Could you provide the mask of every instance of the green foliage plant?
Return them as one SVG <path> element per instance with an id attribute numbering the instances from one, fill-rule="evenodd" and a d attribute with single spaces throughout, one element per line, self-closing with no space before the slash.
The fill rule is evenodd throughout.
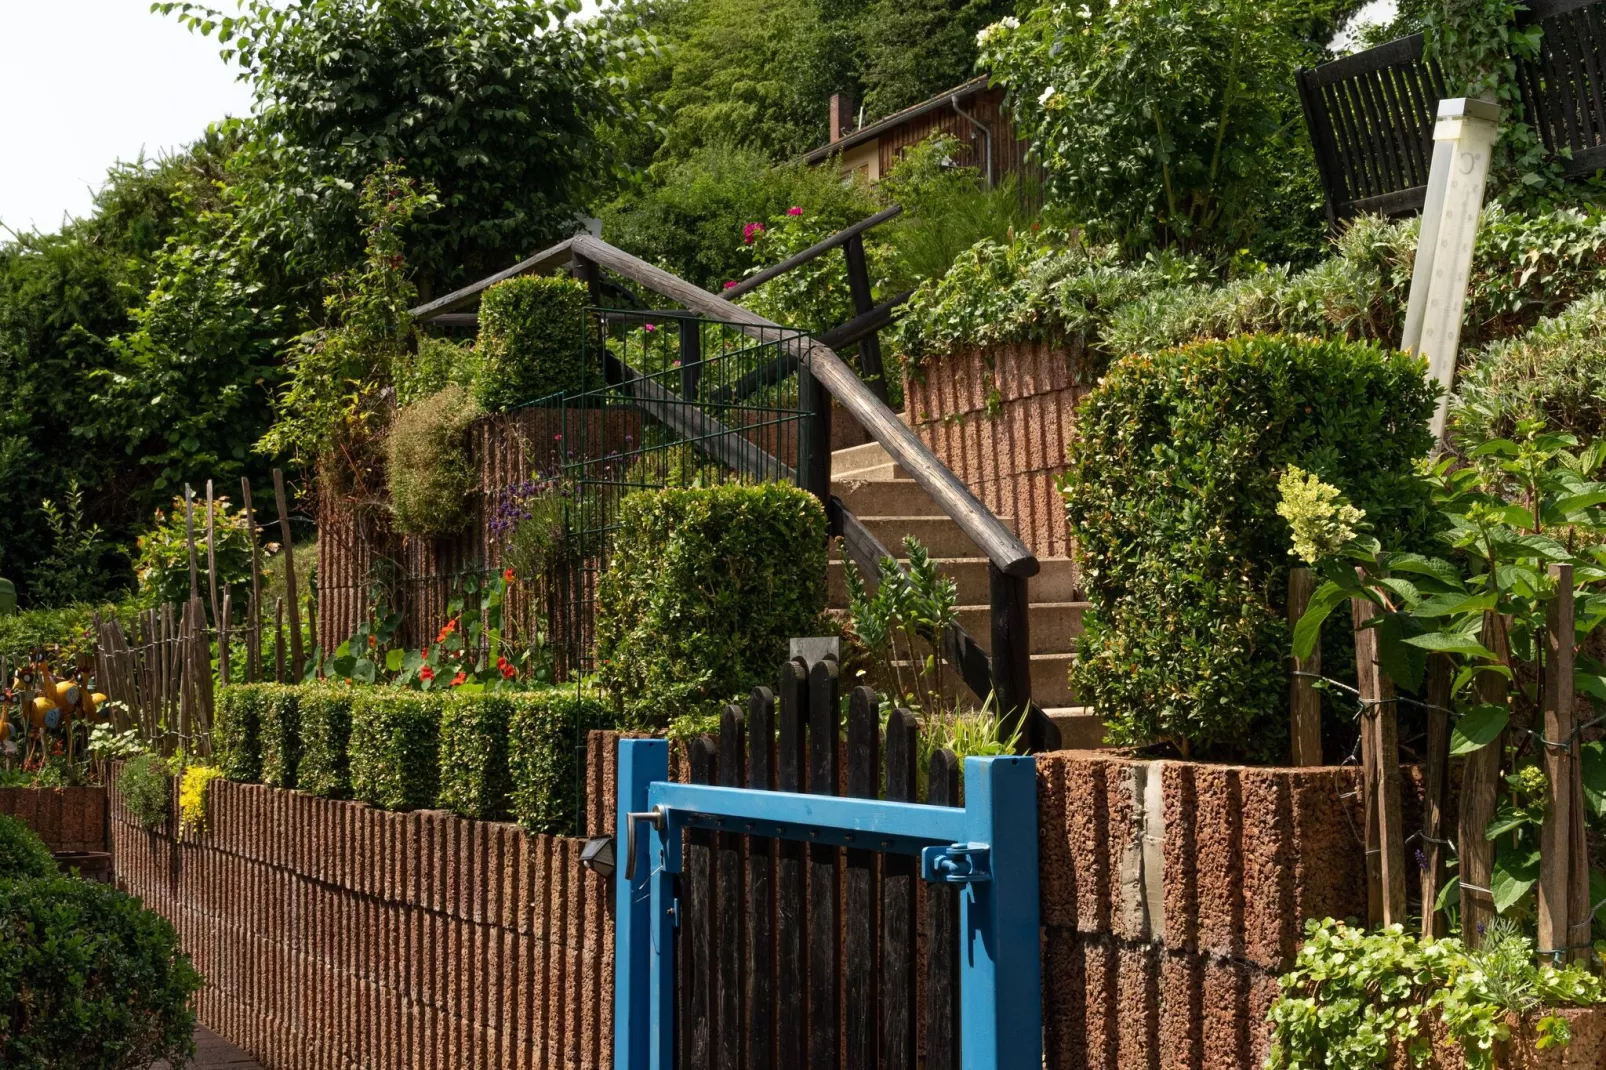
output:
<path id="1" fill-rule="evenodd" d="M 501 412 L 562 392 L 583 390 L 588 381 L 584 365 L 585 311 L 589 299 L 584 285 L 566 275 L 514 277 L 489 288 L 482 297 L 476 348 L 483 363 L 477 387 L 477 400 L 487 411 Z"/>
<path id="2" fill-rule="evenodd" d="M 136 601 L 144 607 L 187 603 L 190 591 L 189 568 L 189 521 L 184 497 L 174 497 L 170 512 L 156 511 L 151 528 L 137 540 L 138 554 L 136 569 L 139 586 Z M 216 543 L 212 551 L 217 566 L 219 583 L 233 592 L 235 605 L 244 605 L 250 582 L 252 534 L 243 509 L 234 509 L 228 497 L 219 495 L 213 499 L 212 522 Z M 207 506 L 204 498 L 193 502 L 194 532 L 198 561 L 205 568 L 209 546 L 207 538 Z M 270 554 L 278 550 L 277 543 L 266 546 Z"/>
<path id="3" fill-rule="evenodd" d="M 1505 1065 L 1514 1026 L 1523 1033 L 1521 1039 L 1541 1051 L 1566 1046 L 1572 1037 L 1565 1017 L 1550 1012 L 1550 1008 L 1595 1006 L 1606 1000 L 1601 979 L 1579 963 L 1560 967 L 1536 964 L 1533 943 L 1508 927 L 1493 925 L 1478 950 L 1470 950 L 1457 938 L 1423 939 L 1397 924 L 1371 932 L 1328 918 L 1306 922 L 1306 938 L 1291 970 L 1280 978 L 1280 992 L 1267 1017 L 1273 1031 L 1267 1070 L 1319 1067 L 1356 1070 L 1395 1064 L 1390 1061 L 1402 1054 L 1414 1065 L 1424 1065 L 1433 1054 L 1435 1026 L 1455 1045 L 1469 1070 L 1488 1070 Z"/>
<path id="4" fill-rule="evenodd" d="M 420 333 L 416 337 L 416 348 L 412 351 L 398 353 L 392 367 L 397 403 L 403 408 L 435 394 L 449 386 L 457 386 L 471 395 L 476 392 L 481 366 L 480 354 L 473 346 L 447 338 Z"/>
<path id="5" fill-rule="evenodd" d="M 0 656 L 13 666 L 26 661 L 30 651 L 36 647 L 62 651 L 62 657 L 70 661 L 79 653 L 91 649 L 93 634 L 93 619 L 97 608 L 87 603 L 56 608 L 23 610 L 9 615 L 0 615 Z M 3 684 L 9 686 L 11 680 L 5 680 Z M 101 607 L 109 613 L 111 607 Z"/>
<path id="6" fill-rule="evenodd" d="M 298 788 L 298 770 L 302 752 L 299 701 L 299 689 L 289 685 L 257 685 L 264 688 L 260 710 L 261 783 L 280 788 Z"/>
<path id="7" fill-rule="evenodd" d="M 114 785 L 128 811 L 144 829 L 153 830 L 159 829 L 168 817 L 172 798 L 171 776 L 166 765 L 158 755 L 144 754 L 131 759 L 122 766 Z"/>
<path id="8" fill-rule="evenodd" d="M 439 782 L 440 725 L 444 699 L 438 695 L 379 688 L 359 688 L 352 706 L 349 755 L 352 790 L 355 799 L 389 810 L 410 810 L 432 807 L 436 804 Z"/>
<path id="9" fill-rule="evenodd" d="M 9 1025 L 0 1035 L 0 1064 L 19 1070 L 140 1070 L 161 1059 L 181 1066 L 193 1055 L 194 997 L 204 982 L 180 947 L 172 925 L 136 900 L 108 885 L 65 877 L 0 881 L 0 1019 Z"/>
<path id="10" fill-rule="evenodd" d="M 320 683 L 300 686 L 297 701 L 300 718 L 301 758 L 297 773 L 298 788 L 313 794 L 333 798 L 346 798 L 351 792 L 349 745 L 356 688 L 349 684 Z"/>
<path id="11" fill-rule="evenodd" d="M 44 841 L 22 820 L 10 815 L 0 815 L 0 881 L 25 878 L 43 879 L 52 877 L 59 872 L 54 858 Z"/>
<path id="12" fill-rule="evenodd" d="M 83 491 L 75 479 L 70 481 L 60 504 L 49 498 L 40 501 L 40 511 L 50 532 L 52 550 L 36 567 L 30 586 L 32 601 L 38 605 L 58 607 L 92 599 L 108 590 L 109 578 L 102 566 L 102 559 L 109 547 L 99 524 L 84 524 Z"/>
<path id="13" fill-rule="evenodd" d="M 476 476 L 465 435 L 480 411 L 472 396 L 457 385 L 450 385 L 399 410 L 387 436 L 387 469 L 395 528 L 404 533 L 434 538 L 458 532 L 468 520 L 467 499 L 474 487 Z"/>
<path id="14" fill-rule="evenodd" d="M 512 788 L 509 773 L 509 730 L 514 704 L 506 695 L 489 693 L 456 696 L 444 707 L 440 731 L 440 771 L 439 806 L 468 819 L 505 820 L 509 815 L 509 799 Z"/>
<path id="15" fill-rule="evenodd" d="M 570 686 L 523 693 L 510 696 L 512 707 L 507 752 L 512 788 L 511 806 L 514 818 L 530 832 L 573 835 L 580 833 L 579 814 L 583 802 L 581 780 L 588 730 L 616 727 L 615 713 L 603 702 Z"/>
<path id="16" fill-rule="evenodd" d="M 787 655 L 789 638 L 820 633 L 825 606 L 826 518 L 817 500 L 800 489 L 778 484 L 735 485 L 639 492 L 623 499 L 613 556 L 599 582 L 597 605 L 597 654 L 600 680 L 622 703 L 627 725 L 661 728 L 678 715 L 717 705 L 768 680 Z"/>
<path id="17" fill-rule="evenodd" d="M 1468 463 L 1458 467 L 1455 457 L 1438 461 L 1427 481 L 1443 523 L 1443 557 L 1385 548 L 1380 537 L 1332 530 L 1333 520 L 1295 509 L 1294 537 L 1323 578 L 1291 638 L 1297 656 L 1312 650 L 1320 623 L 1335 609 L 1359 598 L 1377 606 L 1378 664 L 1405 689 L 1419 689 L 1430 656 L 1447 658 L 1452 672 L 1452 755 L 1466 755 L 1490 746 L 1499 747 L 1508 791 L 1485 835 L 1496 844 L 1490 887 L 1495 912 L 1519 919 L 1533 915 L 1533 889 L 1539 875 L 1538 830 L 1544 818 L 1546 777 L 1527 748 L 1502 743 L 1507 726 L 1530 727 L 1543 724 L 1539 683 L 1546 671 L 1546 621 L 1559 589 L 1547 570 L 1553 564 L 1572 564 L 1575 578 L 1575 644 L 1582 644 L 1606 617 L 1606 485 L 1600 477 L 1606 461 L 1606 439 L 1579 450 L 1576 438 L 1524 420 L 1515 439 L 1491 439 L 1472 451 Z M 1606 783 L 1606 748 L 1588 743 L 1583 752 L 1589 816 L 1606 816 L 1606 797 L 1592 785 Z M 1606 668 L 1583 652 L 1574 662 L 1575 693 L 1606 702 Z M 1483 702 L 1475 684 L 1487 672 L 1511 682 L 1505 703 Z M 1498 628 L 1493 638 L 1485 632 L 1486 619 Z M 1329 529 L 1312 537 L 1311 528 Z"/>
<path id="18" fill-rule="evenodd" d="M 1377 531 L 1402 544 L 1424 542 L 1432 522 L 1428 494 L 1412 467 L 1429 447 L 1427 424 L 1436 396 L 1417 360 L 1364 344 L 1257 335 L 1122 358 L 1081 404 L 1061 485 L 1091 610 L 1071 679 L 1080 698 L 1101 710 L 1111 743 L 1140 746 L 1164 742 L 1193 757 L 1271 757 L 1286 747 L 1286 692 L 1288 527 L 1277 514 L 1279 473 L 1292 463 L 1343 485 Z"/>
<path id="19" fill-rule="evenodd" d="M 262 683 L 246 683 L 221 688 L 216 692 L 212 743 L 217 764 L 229 779 L 246 783 L 258 783 L 262 777 L 263 711 L 277 685 Z"/>
<path id="20" fill-rule="evenodd" d="M 870 594 L 857 567 L 844 572 L 849 595 L 849 619 L 852 636 L 865 647 L 873 663 L 890 673 L 893 691 L 883 698 L 918 712 L 930 724 L 952 714 L 945 684 L 947 668 L 940 654 L 943 633 L 957 618 L 957 586 L 952 579 L 941 575 L 925 547 L 913 536 L 906 536 L 902 546 L 909 563 L 906 570 L 890 557 L 879 562 L 874 593 Z"/>

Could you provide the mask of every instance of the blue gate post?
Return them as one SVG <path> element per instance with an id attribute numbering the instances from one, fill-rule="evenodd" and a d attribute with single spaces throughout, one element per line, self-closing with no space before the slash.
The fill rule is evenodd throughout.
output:
<path id="1" fill-rule="evenodd" d="M 969 841 L 989 845 L 990 880 L 963 885 L 960 925 L 961 1067 L 995 1067 L 1001 1070 L 1038 1070 L 1042 1065 L 1037 792 L 1033 757 L 972 757 L 965 759 L 965 809 Z"/>
<path id="2" fill-rule="evenodd" d="M 619 746 L 616 829 L 616 840 L 622 847 L 616 853 L 616 939 L 613 1067 L 617 1070 L 648 1070 L 661 1023 L 654 1017 L 654 989 L 667 986 L 652 984 L 656 957 L 667 958 L 668 992 L 673 992 L 672 944 L 668 956 L 654 956 L 652 915 L 659 897 L 657 885 L 669 879 L 662 872 L 657 836 L 636 835 L 634 860 L 623 847 L 631 841 L 630 813 L 647 811 L 649 784 L 668 779 L 668 743 L 664 740 L 621 740 Z M 664 1044 L 666 1056 L 673 1044 Z"/>

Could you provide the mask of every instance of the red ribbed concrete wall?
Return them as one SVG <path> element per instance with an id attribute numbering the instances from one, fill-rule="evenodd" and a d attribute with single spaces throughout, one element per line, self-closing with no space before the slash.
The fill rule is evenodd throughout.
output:
<path id="1" fill-rule="evenodd" d="M 211 787 L 209 830 L 183 839 L 138 827 L 113 792 L 112 825 L 118 884 L 170 920 L 208 983 L 198 998 L 199 1020 L 275 1070 L 544 1070 L 606 1068 L 611 1062 L 613 928 L 610 886 L 578 865 L 580 839 L 529 835 L 513 825 L 465 820 L 440 812 L 393 813 L 273 788 L 219 781 Z"/>
<path id="2" fill-rule="evenodd" d="M 1074 407 L 1091 387 L 1081 379 L 1081 350 L 1038 343 L 964 350 L 924 362 L 906 381 L 906 413 L 915 431 L 942 461 L 997 515 L 1016 517 L 1020 538 L 1041 557 L 1067 557 L 1071 545 L 1062 502 L 1054 480 L 1066 470 L 1065 451 L 1073 424 Z"/>
<path id="3" fill-rule="evenodd" d="M 106 790 L 98 787 L 67 787 L 63 788 L 0 788 L 0 813 L 16 817 L 28 824 L 45 842 L 52 852 L 105 852 L 108 846 Z"/>

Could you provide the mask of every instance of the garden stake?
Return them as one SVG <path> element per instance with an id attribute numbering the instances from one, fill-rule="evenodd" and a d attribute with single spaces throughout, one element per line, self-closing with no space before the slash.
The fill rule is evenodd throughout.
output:
<path id="1" fill-rule="evenodd" d="M 193 489 L 186 483 L 185 491 L 186 526 L 190 587 L 190 596 L 195 597 L 198 593 L 198 571 L 193 510 Z"/>
<path id="2" fill-rule="evenodd" d="M 246 624 L 247 644 L 247 660 L 246 673 L 248 682 L 260 682 L 262 675 L 261 640 L 262 620 L 260 579 L 261 575 L 259 531 L 255 520 L 250 480 L 242 475 L 241 482 L 243 507 L 246 515 L 247 530 L 251 548 L 251 596 L 250 613 Z"/>
<path id="3" fill-rule="evenodd" d="M 1361 737 L 1363 758 L 1369 919 L 1372 924 L 1405 923 L 1406 899 L 1403 823 L 1401 812 L 1401 785 L 1394 684 L 1377 663 L 1377 629 L 1364 626 L 1377 615 L 1377 607 L 1368 600 L 1358 599 L 1351 601 L 1361 708 Z"/>
<path id="4" fill-rule="evenodd" d="M 1293 764 L 1297 766 L 1316 766 L 1322 764 L 1320 721 L 1321 699 L 1314 686 L 1315 679 L 1320 675 L 1321 663 L 1320 638 L 1307 658 L 1293 658 L 1290 679 L 1291 752 Z M 1291 630 L 1306 612 L 1315 584 L 1310 568 L 1294 567 L 1289 572 L 1287 615 Z"/>
<path id="5" fill-rule="evenodd" d="M 1552 564 L 1548 571 L 1557 588 L 1556 596 L 1548 605 L 1544 655 L 1542 760 L 1547 777 L 1546 814 L 1540 833 L 1540 871 L 1537 900 L 1537 942 L 1540 955 L 1554 954 L 1558 962 L 1569 957 L 1572 832 L 1572 807 L 1575 747 L 1573 705 L 1574 633 L 1573 577 L 1571 564 Z"/>
<path id="6" fill-rule="evenodd" d="M 1423 866 L 1421 874 L 1422 934 L 1426 939 L 1445 935 L 1444 915 L 1434 907 L 1440 890 L 1443 867 L 1444 826 L 1443 817 L 1448 795 L 1449 738 L 1450 734 L 1449 715 L 1452 667 L 1446 655 L 1434 654 L 1428 657 L 1425 698 L 1427 725 L 1425 784 L 1422 835 Z"/>
<path id="7" fill-rule="evenodd" d="M 212 614 L 211 620 L 215 628 L 221 621 L 215 548 L 216 537 L 214 488 L 213 481 L 209 479 L 206 486 L 207 504 L 207 520 L 206 525 L 209 592 Z"/>
<path id="8" fill-rule="evenodd" d="M 1457 835 L 1462 933 L 1469 947 L 1477 947 L 1493 914 L 1493 903 L 1489 888 L 1493 867 L 1493 843 L 1487 839 L 1485 831 L 1496 810 L 1500 766 L 1503 754 L 1503 735 L 1465 757 Z M 1508 682 L 1504 676 L 1492 671 L 1478 674 L 1475 685 L 1479 703 L 1507 705 Z M 1485 612 L 1480 641 L 1504 663 L 1506 659 L 1505 623 L 1495 612 Z"/>
<path id="9" fill-rule="evenodd" d="M 299 603 L 294 564 L 292 535 L 282 472 L 275 467 L 273 476 L 285 565 L 285 571 L 290 631 L 290 668 L 294 679 L 298 681 L 302 678 L 303 656 Z M 282 670 L 279 681 L 284 682 Z"/>

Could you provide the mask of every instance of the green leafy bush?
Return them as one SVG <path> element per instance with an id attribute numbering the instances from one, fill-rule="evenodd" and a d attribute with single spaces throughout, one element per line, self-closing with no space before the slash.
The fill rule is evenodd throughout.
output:
<path id="1" fill-rule="evenodd" d="M 262 731 L 263 711 L 269 692 L 276 685 L 255 683 L 233 685 L 219 690 L 216 697 L 216 711 L 212 735 L 216 762 L 228 779 L 248 783 L 258 782 L 262 775 Z"/>
<path id="2" fill-rule="evenodd" d="M 1551 430 L 1573 433 L 1586 442 L 1598 439 L 1606 429 L 1606 292 L 1598 292 L 1580 299 L 1555 317 L 1542 320 L 1526 334 L 1493 345 L 1471 357 L 1469 366 L 1461 368 L 1452 407 L 1454 436 L 1466 450 L 1493 439 L 1514 437 L 1519 421 L 1539 419 Z"/>
<path id="3" fill-rule="evenodd" d="M 430 693 L 358 688 L 352 708 L 349 756 L 352 789 L 355 799 L 389 810 L 408 810 L 432 807 L 438 795 L 440 723 L 444 699 Z"/>
<path id="4" fill-rule="evenodd" d="M 122 766 L 115 785 L 125 805 L 141 826 L 148 830 L 154 830 L 160 827 L 169 815 L 172 793 L 171 777 L 162 759 L 155 754 L 144 754 L 132 758 Z"/>
<path id="5" fill-rule="evenodd" d="M 1373 932 L 1328 919 L 1307 921 L 1307 937 L 1291 970 L 1280 978 L 1281 993 L 1267 1015 L 1274 1032 L 1267 1070 L 1292 1070 L 1303 1067 L 1371 1067 L 1405 1064 L 1390 1057 L 1402 1050 L 1413 1064 L 1423 1064 L 1433 1052 L 1435 1024 L 1460 1048 L 1468 1070 L 1489 1070 L 1505 1064 L 1513 1016 L 1532 1033 L 1524 1039 L 1542 1050 L 1567 1045 L 1572 1037 L 1565 1018 L 1549 1013 L 1547 1008 L 1595 1006 L 1606 1000 L 1601 980 L 1582 964 L 1538 965 L 1533 943 L 1499 921 L 1489 929 L 1481 949 L 1469 950 L 1458 938 L 1422 939 L 1395 925 Z"/>
<path id="6" fill-rule="evenodd" d="M 1428 487 L 1413 475 L 1413 463 L 1427 452 L 1434 393 L 1416 360 L 1366 344 L 1254 336 L 1123 358 L 1079 408 L 1063 489 L 1088 597 L 1094 605 L 1071 678 L 1081 700 L 1098 708 L 1114 743 L 1141 745 L 1167 740 L 1185 755 L 1268 757 L 1287 747 L 1285 660 L 1290 638 L 1285 618 L 1289 527 L 1277 514 L 1279 473 L 1293 463 L 1345 488 L 1381 538 L 1406 548 L 1424 541 L 1431 523 Z"/>
<path id="7" fill-rule="evenodd" d="M 352 708 L 355 698 L 354 687 L 316 684 L 299 687 L 298 700 L 301 740 L 301 756 L 297 773 L 298 787 L 310 793 L 331 798 L 346 798 L 351 792 L 349 746 L 352 727 Z"/>
<path id="8" fill-rule="evenodd" d="M 48 846 L 25 822 L 9 815 L 0 815 L 0 880 L 19 878 L 48 878 L 58 874 L 58 868 Z"/>
<path id="9" fill-rule="evenodd" d="M 826 517 L 816 498 L 797 488 L 772 483 L 644 492 L 627 496 L 620 507 L 619 530 L 612 558 L 597 588 L 597 651 L 601 679 L 622 702 L 627 724 L 662 728 L 675 717 L 746 693 L 752 686 L 768 681 L 787 654 L 790 637 L 818 634 L 826 601 Z"/>
<path id="10" fill-rule="evenodd" d="M 398 406 L 405 407 L 434 394 L 452 384 L 472 394 L 476 388 L 481 363 L 480 354 L 470 346 L 447 338 L 421 334 L 415 335 L 416 349 L 412 352 L 398 354 L 391 365 Z"/>
<path id="11" fill-rule="evenodd" d="M 176 496 L 169 513 L 156 512 L 154 526 L 138 539 L 138 559 L 135 567 L 139 582 L 139 602 L 149 606 L 186 602 L 190 593 L 187 507 L 183 496 Z M 234 509 L 228 497 L 218 495 L 213 502 L 213 524 L 216 537 L 215 557 L 220 585 L 232 589 L 235 605 L 244 605 L 249 586 L 251 562 L 251 534 L 243 510 Z M 204 496 L 194 502 L 194 530 L 198 560 L 203 570 L 207 563 L 207 508 Z"/>
<path id="12" fill-rule="evenodd" d="M 453 697 L 446 705 L 440 728 L 440 807 L 467 818 L 501 820 L 507 819 L 511 784 L 509 773 L 509 725 L 514 703 L 507 697 L 494 693 Z"/>
<path id="13" fill-rule="evenodd" d="M 155 1060 L 168 1059 L 179 1065 L 193 1054 L 194 1013 L 190 1002 L 204 981 L 180 948 L 173 926 L 132 897 L 107 885 L 64 877 L 0 881 L 0 1020 L 8 1024 L 0 1034 L 0 1064 L 15 1070 L 141 1070 Z"/>
<path id="14" fill-rule="evenodd" d="M 613 727 L 616 719 L 604 704 L 568 688 L 513 695 L 507 758 L 510 769 L 513 815 L 529 831 L 557 834 L 577 834 L 581 800 L 580 783 L 588 730 Z"/>
<path id="15" fill-rule="evenodd" d="M 589 301 L 585 287 L 568 276 L 520 276 L 503 281 L 487 290 L 480 304 L 477 348 L 483 360 L 476 398 L 487 411 L 503 411 L 559 392 L 583 389 L 588 377 L 583 366 L 584 311 Z"/>
<path id="16" fill-rule="evenodd" d="M 297 773 L 302 751 L 300 735 L 299 701 L 300 689 L 290 685 L 260 685 L 265 689 L 260 714 L 261 778 L 263 783 L 280 788 L 294 788 L 298 786 Z"/>
<path id="17" fill-rule="evenodd" d="M 399 410 L 387 438 L 387 469 L 395 527 L 403 533 L 431 537 L 454 534 L 469 521 L 468 498 L 477 481 L 471 451 L 467 448 L 466 433 L 480 412 L 472 396 L 459 385 L 448 386 Z"/>
<path id="18" fill-rule="evenodd" d="M 89 605 L 77 605 L 60 608 L 23 610 L 9 615 L 0 615 L 0 657 L 13 666 L 26 660 L 29 651 L 37 645 L 50 649 L 59 646 L 69 660 L 75 652 L 88 649 L 92 638 L 95 609 Z M 108 606 L 104 612 L 113 612 Z M 9 678 L 3 684 L 9 686 Z"/>

